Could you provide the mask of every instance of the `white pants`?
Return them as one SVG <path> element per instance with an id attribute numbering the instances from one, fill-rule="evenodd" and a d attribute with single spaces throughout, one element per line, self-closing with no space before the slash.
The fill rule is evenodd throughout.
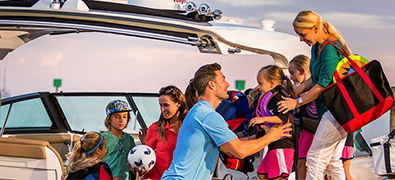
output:
<path id="1" fill-rule="evenodd" d="M 306 165 L 308 169 L 306 176 L 306 180 L 323 180 L 326 173 L 329 179 L 344 180 L 345 176 L 343 165 L 340 159 L 345 144 L 347 133 L 335 119 L 328 110 L 323 116 L 319 124 L 313 139 L 313 141 L 307 155 Z"/>

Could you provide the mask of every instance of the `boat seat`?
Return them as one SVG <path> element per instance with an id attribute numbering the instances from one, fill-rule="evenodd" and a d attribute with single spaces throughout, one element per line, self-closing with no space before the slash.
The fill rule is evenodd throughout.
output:
<path id="1" fill-rule="evenodd" d="M 0 173 L 0 179 L 30 179 L 34 178 L 55 179 L 59 179 L 65 174 L 65 170 L 62 158 L 61 157 L 55 148 L 51 146 L 49 142 L 45 141 L 28 139 L 12 138 L 8 138 L 0 137 Z"/>
<path id="2" fill-rule="evenodd" d="M 31 158 L 44 159 L 46 158 L 45 147 L 50 146 L 48 142 L 25 139 L 5 138 L 0 138 L 0 156 L 24 157 Z"/>
<path id="3" fill-rule="evenodd" d="M 67 160 L 66 154 L 68 154 L 69 150 L 69 146 L 72 140 L 72 145 L 74 145 L 80 138 L 81 137 L 75 134 L 71 135 L 67 133 L 55 133 L 57 134 L 51 133 L 53 134 L 15 134 L 9 135 L 10 138 L 15 139 L 15 138 L 22 139 L 28 139 L 46 141 L 50 143 L 52 147 L 56 149 L 56 151 L 60 154 L 63 161 Z"/>

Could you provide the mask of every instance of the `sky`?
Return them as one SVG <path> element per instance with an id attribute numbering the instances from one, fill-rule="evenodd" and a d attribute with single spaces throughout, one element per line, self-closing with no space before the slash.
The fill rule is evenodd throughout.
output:
<path id="1" fill-rule="evenodd" d="M 45 36 L 30 42 L 13 51 L 0 64 L 0 69 L 6 72 L 5 85 L 3 80 L 0 81 L 0 88 L 4 88 L 12 95 L 16 95 L 39 91 L 55 91 L 53 84 L 53 79 L 58 78 L 62 79 L 61 91 L 91 91 L 156 92 L 163 86 L 171 84 L 179 86 L 183 91 L 196 69 L 201 65 L 213 62 L 219 62 L 223 67 L 225 76 L 232 80 L 230 89 L 235 89 L 234 79 L 246 79 L 246 87 L 254 87 L 256 83 L 255 79 L 257 70 L 269 61 L 262 61 L 262 57 L 246 55 L 238 56 L 225 55 L 221 56 L 199 53 L 196 47 L 181 45 L 169 42 L 159 42 L 155 40 L 143 40 L 138 38 L 107 34 L 95 33 L 81 33 L 52 36 Z M 368 0 L 355 0 L 343 1 L 337 0 L 327 1 L 305 0 L 218 0 L 202 1 L 193 1 L 197 4 L 206 3 L 213 9 L 220 9 L 223 13 L 223 22 L 229 19 L 248 26 L 260 27 L 259 21 L 263 19 L 273 19 L 276 23 L 273 28 L 278 31 L 296 35 L 293 31 L 292 22 L 297 13 L 302 10 L 309 9 L 314 11 L 321 15 L 324 21 L 328 21 L 338 29 L 353 52 L 369 59 L 378 59 L 382 64 L 391 85 L 395 87 L 395 64 L 393 60 L 395 56 L 395 1 L 391 0 L 372 1 Z M 248 59 L 250 63 L 245 63 L 243 59 Z M 4 78 L 3 72 L 0 79 Z"/>

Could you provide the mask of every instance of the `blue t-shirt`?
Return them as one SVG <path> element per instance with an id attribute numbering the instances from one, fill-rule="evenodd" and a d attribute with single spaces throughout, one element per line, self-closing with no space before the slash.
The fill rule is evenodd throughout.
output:
<path id="1" fill-rule="evenodd" d="M 215 164 L 218 158 L 220 146 L 238 137 L 229 129 L 228 125 L 221 115 L 214 110 L 211 104 L 205 101 L 198 101 L 188 113 L 184 120 L 179 132 L 176 148 L 174 152 L 172 164 L 163 174 L 162 179 L 201 179 L 203 180 L 212 178 L 214 171 Z"/>

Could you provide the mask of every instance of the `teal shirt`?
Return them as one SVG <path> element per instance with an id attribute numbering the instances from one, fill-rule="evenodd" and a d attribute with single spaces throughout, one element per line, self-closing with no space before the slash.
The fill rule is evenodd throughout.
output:
<path id="1" fill-rule="evenodd" d="M 106 150 L 107 148 L 107 152 L 105 156 L 104 161 L 106 163 L 110 166 L 113 176 L 122 178 L 122 180 L 129 180 L 131 175 L 130 171 L 127 165 L 127 157 L 130 150 L 131 149 L 136 145 L 132 136 L 124 132 L 122 138 L 120 139 L 116 136 L 114 136 L 109 130 L 101 134 L 105 137 L 107 143 Z"/>
<path id="2" fill-rule="evenodd" d="M 333 81 L 333 75 L 336 69 L 338 62 L 344 57 L 336 48 L 329 44 L 324 47 L 320 54 L 316 57 L 316 53 L 318 46 L 318 42 L 312 46 L 311 53 L 312 54 L 310 64 L 311 77 L 314 85 L 318 84 L 319 85 L 325 88 L 330 85 Z M 319 96 L 315 101 L 317 110 L 317 115 L 320 121 L 323 115 L 328 109 L 325 105 L 322 96 Z M 335 40 L 338 42 L 341 44 L 340 40 Z"/>

